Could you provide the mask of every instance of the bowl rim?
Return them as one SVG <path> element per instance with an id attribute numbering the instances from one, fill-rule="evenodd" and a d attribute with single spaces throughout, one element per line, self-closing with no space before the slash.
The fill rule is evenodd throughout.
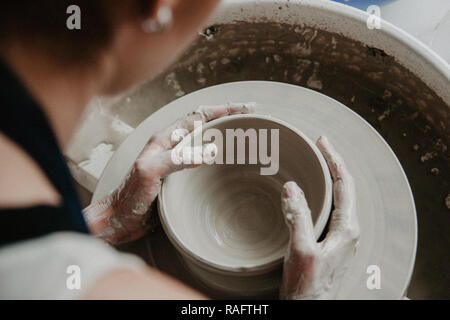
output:
<path id="1" fill-rule="evenodd" d="M 254 275 L 275 269 L 284 260 L 283 256 L 261 264 L 249 264 L 238 266 L 226 265 L 220 264 L 203 257 L 186 246 L 170 225 L 166 216 L 165 204 L 167 183 L 164 178 L 162 182 L 160 191 L 158 195 L 158 214 L 163 228 L 170 241 L 175 247 L 179 253 L 181 253 L 183 258 L 187 258 L 191 261 L 202 266 L 222 274 L 236 273 Z M 325 159 L 314 142 L 299 129 L 285 121 L 276 118 L 269 115 L 259 114 L 255 114 L 239 114 L 222 117 L 203 124 L 203 129 L 207 129 L 218 124 L 238 119 L 255 118 L 273 122 L 292 131 L 298 136 L 305 141 L 314 153 L 319 161 L 323 175 L 325 188 L 324 199 L 319 215 L 314 226 L 314 232 L 317 240 L 323 232 L 331 214 L 332 196 L 332 181 L 330 171 Z M 192 136 L 196 132 L 192 131 L 185 138 Z"/>

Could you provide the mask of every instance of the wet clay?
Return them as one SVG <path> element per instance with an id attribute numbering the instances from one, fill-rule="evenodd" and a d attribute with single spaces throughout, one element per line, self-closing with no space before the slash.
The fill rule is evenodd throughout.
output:
<path id="1" fill-rule="evenodd" d="M 249 165 L 249 151 L 246 152 L 246 164 L 237 164 L 238 154 L 234 152 L 234 164 L 217 164 L 207 165 L 191 170 L 186 170 L 170 175 L 163 183 L 160 208 L 164 227 L 175 245 L 183 247 L 182 252 L 190 256 L 196 255 L 202 260 L 217 267 L 226 269 L 235 268 L 238 272 L 255 269 L 263 270 L 263 266 L 273 269 L 274 263 L 280 263 L 286 251 L 289 236 L 281 209 L 281 191 L 284 183 L 292 180 L 297 182 L 303 190 L 310 206 L 318 238 L 324 227 L 331 208 L 331 181 L 327 167 L 321 154 L 309 139 L 290 128 L 284 126 L 281 121 L 264 116 L 247 115 L 243 116 L 232 116 L 214 121 L 206 125 L 204 129 L 214 128 L 219 130 L 226 136 L 226 129 L 256 129 L 279 130 L 279 172 L 274 175 L 260 175 L 261 163 Z M 227 159 L 227 147 L 219 147 L 217 158 Z M 269 144 L 269 151 L 274 148 Z"/>

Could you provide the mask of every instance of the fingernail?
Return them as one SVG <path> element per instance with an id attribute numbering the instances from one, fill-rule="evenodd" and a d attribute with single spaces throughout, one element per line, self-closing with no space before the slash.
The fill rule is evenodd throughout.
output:
<path id="1" fill-rule="evenodd" d="M 290 198 L 295 196 L 297 192 L 296 191 L 296 184 L 293 182 L 288 182 L 284 185 L 283 190 L 283 197 L 286 198 Z"/>
<path id="2" fill-rule="evenodd" d="M 283 194 L 283 198 L 290 198 L 291 196 L 291 195 L 288 189 L 284 189 Z"/>
<path id="3" fill-rule="evenodd" d="M 323 144 L 328 144 L 329 142 L 327 137 L 325 136 L 321 136 L 320 138 Z"/>

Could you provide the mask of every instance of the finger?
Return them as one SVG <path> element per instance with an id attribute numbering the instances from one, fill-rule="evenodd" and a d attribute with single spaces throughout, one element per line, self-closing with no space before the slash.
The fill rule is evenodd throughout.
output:
<path id="1" fill-rule="evenodd" d="M 316 242 L 311 214 L 307 201 L 303 192 L 299 186 L 294 182 L 287 182 L 283 187 L 281 199 L 282 205 L 282 210 L 285 217 L 286 223 L 290 231 L 291 241 L 291 251 L 294 251 L 298 253 L 308 253 L 316 247 Z"/>
<path id="2" fill-rule="evenodd" d="M 318 147 L 324 156 L 330 169 L 333 179 L 333 185 L 334 209 L 331 216 L 329 231 L 323 243 L 325 247 L 331 248 L 350 242 L 347 240 L 356 240 L 359 236 L 359 226 L 355 208 L 356 194 L 353 179 L 348 170 L 341 156 L 336 152 L 335 148 L 331 145 L 326 137 L 320 137 L 317 143 Z"/>
<path id="3" fill-rule="evenodd" d="M 342 158 L 336 151 L 334 147 L 330 144 L 327 138 L 322 136 L 317 142 L 318 147 L 327 162 L 329 168 L 333 179 L 334 206 L 338 209 L 348 209 L 354 201 L 353 182 L 352 176 L 350 175 Z"/>
<path id="4" fill-rule="evenodd" d="M 256 105 L 253 101 L 248 103 L 230 103 L 222 105 L 212 106 L 200 106 L 194 113 L 201 115 L 205 122 L 207 122 L 224 116 L 238 114 L 248 114 L 256 112 Z"/>
<path id="5" fill-rule="evenodd" d="M 202 124 L 229 115 L 254 113 L 256 109 L 256 104 L 252 102 L 248 103 L 230 103 L 222 105 L 212 106 L 201 106 L 194 112 L 176 121 L 171 125 L 163 130 L 153 135 L 143 152 L 147 156 L 153 156 L 158 153 L 174 148 L 182 139 Z"/>
<path id="6" fill-rule="evenodd" d="M 172 173 L 178 171 L 188 168 L 194 168 L 204 164 L 213 164 L 218 152 L 217 146 L 213 143 L 200 146 L 190 147 L 192 146 L 186 146 L 166 151 L 149 159 L 148 163 L 146 168 L 141 165 L 141 170 L 147 170 L 148 175 L 158 179 L 163 178 Z M 141 161 L 146 161 L 146 158 L 138 160 Z"/>

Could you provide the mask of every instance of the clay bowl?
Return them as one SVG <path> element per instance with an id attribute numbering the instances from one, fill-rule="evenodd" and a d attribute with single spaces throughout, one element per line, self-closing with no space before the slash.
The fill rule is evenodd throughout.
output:
<path id="1" fill-rule="evenodd" d="M 218 147 L 216 162 L 173 174 L 164 180 L 159 198 L 159 213 L 164 230 L 190 270 L 199 279 L 208 286 L 228 294 L 250 296 L 271 291 L 279 285 L 279 269 L 288 244 L 289 235 L 281 209 L 280 197 L 283 184 L 288 181 L 296 181 L 304 191 L 311 209 L 317 238 L 321 234 L 329 216 L 332 199 L 332 183 L 326 162 L 313 142 L 297 129 L 282 121 L 268 116 L 258 115 L 235 115 L 212 121 L 196 131 L 181 142 L 182 146 L 198 145 L 202 142 L 215 142 Z M 226 144 L 233 140 L 227 136 L 227 129 L 254 130 L 258 143 L 258 152 L 263 149 L 259 147 L 262 141 L 266 141 L 269 152 L 263 154 L 273 156 L 270 164 L 258 155 L 251 151 L 251 139 L 245 140 L 245 155 L 238 153 L 238 139 L 234 140 L 234 148 Z M 211 139 L 209 129 L 215 129 L 222 134 L 223 139 Z M 276 142 L 278 142 L 279 157 L 276 157 Z M 267 135 L 262 134 L 260 129 L 267 130 Z M 278 140 L 275 134 L 278 129 Z"/>

